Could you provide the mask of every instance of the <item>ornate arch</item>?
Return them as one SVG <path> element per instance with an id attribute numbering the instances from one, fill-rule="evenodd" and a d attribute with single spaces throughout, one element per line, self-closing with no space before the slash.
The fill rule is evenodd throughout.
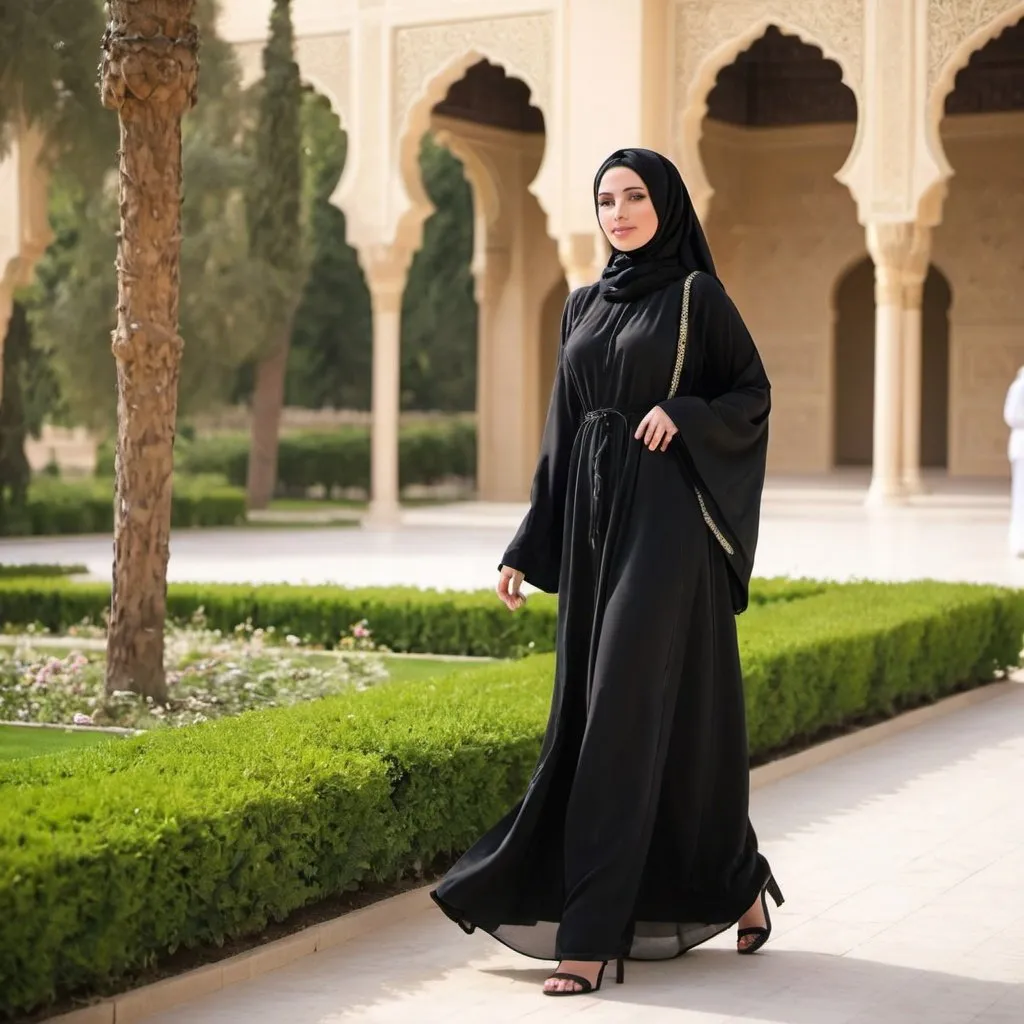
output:
<path id="1" fill-rule="evenodd" d="M 338 34 L 298 37 L 295 43 L 295 55 L 303 80 L 327 98 L 343 125 L 350 124 L 351 87 L 350 80 L 351 67 L 350 38 L 348 32 Z M 265 43 L 261 40 L 235 43 L 234 48 L 240 67 L 242 89 L 249 89 L 262 78 L 262 55 Z"/>
<path id="2" fill-rule="evenodd" d="M 432 109 L 471 66 L 484 59 L 503 68 L 507 74 L 523 81 L 530 91 L 531 101 L 541 110 L 549 124 L 552 104 L 553 22 L 549 13 L 397 28 L 394 34 L 394 73 L 391 112 L 392 138 L 397 139 L 398 177 L 409 202 L 396 233 L 408 247 L 418 248 L 419 231 L 434 209 L 420 179 L 418 157 L 420 140 L 429 127 Z"/>
<path id="3" fill-rule="evenodd" d="M 347 129 L 351 124 L 351 44 L 350 33 L 341 33 L 296 37 L 295 54 L 303 80 L 328 100 L 342 127 Z M 262 53 L 265 42 L 259 40 L 237 43 L 234 47 L 240 65 L 243 88 L 249 88 L 262 78 Z M 353 150 L 359 141 L 350 133 L 348 156 L 340 178 L 331 199 L 336 204 L 350 168 L 354 166 Z"/>
<path id="4" fill-rule="evenodd" d="M 1005 30 L 1024 18 L 1024 0 L 930 0 L 928 7 L 928 101 L 927 124 L 928 139 L 936 161 L 946 179 L 953 174 L 953 170 L 946 157 L 940 131 L 947 96 L 954 90 L 957 73 L 967 65 L 972 55 Z"/>
<path id="5" fill-rule="evenodd" d="M 817 0 L 683 0 L 676 7 L 675 46 L 676 109 L 680 111 L 676 135 L 677 159 L 699 213 L 705 216 L 713 191 L 699 150 L 708 98 L 719 74 L 772 25 L 821 50 L 824 59 L 834 60 L 841 69 L 843 82 L 851 89 L 860 107 L 863 66 L 863 3 L 859 0 L 829 5 Z M 859 143 L 861 128 L 859 119 L 854 151 Z"/>
<path id="6" fill-rule="evenodd" d="M 451 23 L 401 27 L 394 31 L 394 73 L 391 115 L 392 136 L 399 139 L 413 127 L 412 119 L 426 105 L 427 111 L 446 94 L 448 87 L 459 79 L 472 64 L 484 59 L 503 67 L 507 73 L 520 79 L 529 87 L 532 99 L 550 121 L 551 109 L 553 50 L 553 20 L 549 13 L 474 20 Z"/>

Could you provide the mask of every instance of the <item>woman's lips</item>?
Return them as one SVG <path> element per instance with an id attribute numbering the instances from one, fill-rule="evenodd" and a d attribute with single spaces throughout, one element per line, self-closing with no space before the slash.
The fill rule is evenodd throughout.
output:
<path id="1" fill-rule="evenodd" d="M 636 229 L 630 225 L 625 227 L 619 227 L 613 229 L 612 233 L 617 236 L 621 236 L 631 232 Z"/>

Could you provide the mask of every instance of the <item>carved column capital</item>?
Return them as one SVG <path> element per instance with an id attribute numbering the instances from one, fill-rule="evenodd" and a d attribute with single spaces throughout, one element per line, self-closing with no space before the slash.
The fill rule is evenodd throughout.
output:
<path id="1" fill-rule="evenodd" d="M 392 313 L 400 311 L 412 254 L 410 250 L 396 245 L 377 244 L 365 246 L 359 249 L 360 261 L 362 265 L 371 299 L 374 313 Z"/>
<path id="2" fill-rule="evenodd" d="M 869 223 L 867 227 L 867 245 L 875 265 L 876 289 L 876 300 L 879 304 L 904 305 L 914 300 L 920 305 L 920 297 L 930 260 L 931 229 L 914 222 L 895 222 L 891 223 Z"/>

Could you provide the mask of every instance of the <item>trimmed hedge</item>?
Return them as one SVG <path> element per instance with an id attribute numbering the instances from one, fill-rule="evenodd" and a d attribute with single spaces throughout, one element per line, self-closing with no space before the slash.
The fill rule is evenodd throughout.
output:
<path id="1" fill-rule="evenodd" d="M 557 600 L 548 594 L 533 594 L 517 613 L 511 616 L 492 592 L 425 591 L 410 587 L 349 589 L 335 586 L 200 584 L 171 584 L 168 589 L 168 615 L 183 622 L 203 607 L 209 626 L 228 632 L 249 619 L 257 627 L 274 626 L 278 632 L 291 633 L 331 648 L 354 623 L 367 619 L 376 641 L 397 652 L 508 657 L 554 650 Z M 99 623 L 110 602 L 110 587 L 104 583 L 74 583 L 45 580 L 0 581 L 0 624 L 27 625 L 37 622 L 57 633 L 88 618 Z M 821 592 L 829 585 L 814 581 L 755 580 L 751 595 L 752 605 L 785 601 Z"/>
<path id="2" fill-rule="evenodd" d="M 299 706 L 155 734 L 79 752 L 18 762 L 0 769 L 0 919 L 7 923 L 0 940 L 0 1008 L 9 1017 L 74 992 L 96 993 L 179 946 L 194 947 L 252 933 L 304 905 L 372 879 L 395 878 L 443 852 L 463 850 L 519 797 L 528 781 L 546 723 L 553 657 L 545 655 L 430 682 L 391 685 Z M 1024 624 L 1024 594 L 990 587 L 925 583 L 838 586 L 800 601 L 759 605 L 740 620 L 752 754 L 758 754 L 828 728 L 986 682 L 1000 670 L 1019 664 Z"/>
<path id="3" fill-rule="evenodd" d="M 114 481 L 87 480 L 73 481 L 38 477 L 30 486 L 24 509 L 0 508 L 0 536 L 111 533 L 113 529 Z M 245 491 L 227 485 L 222 478 L 182 478 L 174 480 L 172 504 L 172 525 L 177 528 L 194 527 L 229 526 L 244 522 L 246 515 Z"/>
<path id="4" fill-rule="evenodd" d="M 84 574 L 88 572 L 88 566 L 77 563 L 70 564 L 48 563 L 0 563 L 0 579 L 15 579 L 57 577 Z"/>
<path id="5" fill-rule="evenodd" d="M 278 492 L 293 496 L 304 496 L 311 488 L 321 487 L 327 490 L 357 488 L 368 491 L 370 486 L 370 433 L 366 427 L 343 427 L 330 432 L 308 431 L 283 435 L 280 439 L 278 465 Z M 476 429 L 472 421 L 453 419 L 437 423 L 410 425 L 401 428 L 399 440 L 399 477 L 401 486 L 434 484 L 449 478 L 476 479 Z M 189 474 L 220 474 L 235 486 L 245 487 L 250 443 L 248 435 L 233 433 L 202 437 L 190 442 L 182 439 L 176 444 L 175 463 L 178 471 Z M 109 445 L 98 451 L 97 474 L 112 475 L 113 455 Z"/>

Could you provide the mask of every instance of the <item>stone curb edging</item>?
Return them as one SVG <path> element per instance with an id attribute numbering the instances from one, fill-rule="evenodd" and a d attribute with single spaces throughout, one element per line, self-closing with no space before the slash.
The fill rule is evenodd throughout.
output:
<path id="1" fill-rule="evenodd" d="M 919 726 L 926 722 L 1009 693 L 1015 687 L 1021 685 L 1021 679 L 1015 681 L 995 682 L 945 698 L 935 703 L 900 714 L 895 717 L 822 743 L 753 769 L 750 774 L 750 788 L 756 789 L 862 749 Z"/>
<path id="2" fill-rule="evenodd" d="M 116 736 L 130 737 L 142 734 L 145 730 L 137 730 L 123 727 L 109 726 L 94 726 L 78 725 L 71 723 L 57 723 L 25 722 L 6 720 L 0 720 L 0 726 L 5 726 L 30 729 L 44 729 L 71 732 L 95 732 L 108 734 Z"/>
<path id="3" fill-rule="evenodd" d="M 399 922 L 427 909 L 432 903 L 428 894 L 433 882 L 213 964 L 111 997 L 88 1007 L 46 1020 L 45 1024 L 137 1024 L 167 1010 L 244 981 L 254 979 L 311 954 L 325 950 Z M 750 777 L 751 789 L 759 788 L 862 749 L 946 715 L 1007 694 L 1022 682 L 1019 676 L 1012 681 L 994 683 L 967 691 L 818 745 L 752 770 Z"/>

